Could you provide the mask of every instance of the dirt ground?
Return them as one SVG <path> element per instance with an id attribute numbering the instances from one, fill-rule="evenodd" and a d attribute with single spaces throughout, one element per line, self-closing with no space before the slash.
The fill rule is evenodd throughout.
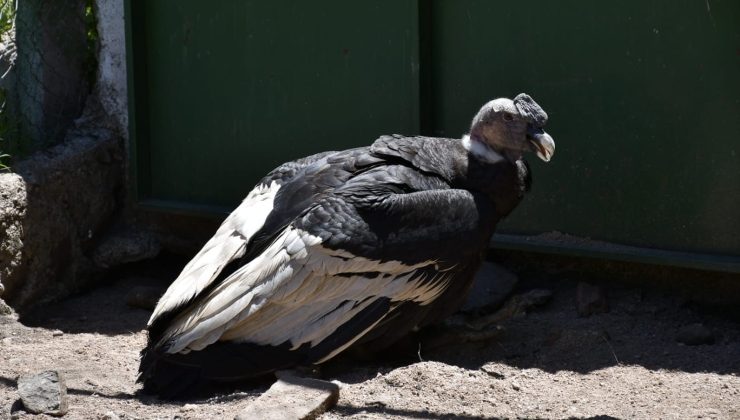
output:
<path id="1" fill-rule="evenodd" d="M 737 311 L 710 309 L 666 293 L 614 286 L 606 289 L 610 312 L 581 317 L 576 314 L 576 284 L 563 279 L 541 278 L 520 280 L 518 293 L 533 287 L 547 287 L 554 292 L 550 302 L 506 323 L 504 332 L 489 342 L 459 343 L 435 349 L 419 348 L 413 358 L 388 362 L 338 362 L 321 369 L 325 378 L 342 382 L 338 405 L 322 419 L 561 418 L 633 418 L 646 419 L 699 418 L 740 419 L 740 319 Z M 135 394 L 139 386 L 135 382 L 139 351 L 145 343 L 144 327 L 150 312 L 126 305 L 126 296 L 134 287 L 154 284 L 165 287 L 171 272 L 147 270 L 127 272 L 110 279 L 107 285 L 55 304 L 44 306 L 22 318 L 0 317 L 0 418 L 35 418 L 19 408 L 15 379 L 22 374 L 57 368 L 66 374 L 70 405 L 65 419 L 189 419 L 232 418 L 265 389 L 242 389 L 199 400 L 174 404 Z M 676 340 L 683 327 L 700 322 L 713 336 L 713 344 L 683 345 Z"/>

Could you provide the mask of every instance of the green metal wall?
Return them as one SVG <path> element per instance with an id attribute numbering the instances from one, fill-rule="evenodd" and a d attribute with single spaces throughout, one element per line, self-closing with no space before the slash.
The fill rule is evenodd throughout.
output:
<path id="1" fill-rule="evenodd" d="M 282 162 L 319 151 L 365 145 L 382 131 L 418 133 L 418 35 L 416 2 L 392 0 L 366 2 L 328 1 L 217 1 L 206 4 L 201 1 L 159 0 L 130 2 L 133 53 L 136 69 L 134 104 L 137 115 L 136 144 L 139 150 L 138 175 L 139 197 L 178 207 L 189 204 L 232 207 L 264 173 Z"/>
<path id="2" fill-rule="evenodd" d="M 220 1 L 205 7 L 197 1 L 128 2 L 135 170 L 138 199 L 145 205 L 172 209 L 234 207 L 261 174 L 283 161 L 318 151 L 364 145 L 385 133 L 428 134 L 456 137 L 464 133 L 475 110 L 490 97 L 529 93 L 551 114 L 548 129 L 557 142 L 557 152 L 550 165 L 532 161 L 536 180 L 532 193 L 501 229 L 506 233 L 531 234 L 556 231 L 582 237 L 651 249 L 684 252 L 663 259 L 681 265 L 681 258 L 709 261 L 705 266 L 740 271 L 740 2 L 732 0 L 576 1 L 419 0 L 362 2 Z"/>

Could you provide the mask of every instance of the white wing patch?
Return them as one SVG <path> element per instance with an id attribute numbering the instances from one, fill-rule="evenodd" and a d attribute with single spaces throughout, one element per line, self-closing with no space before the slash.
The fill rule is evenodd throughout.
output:
<path id="1" fill-rule="evenodd" d="M 274 180 L 270 185 L 261 184 L 254 188 L 237 208 L 225 220 L 214 235 L 199 252 L 184 268 L 179 276 L 171 285 L 159 301 L 147 325 L 149 325 L 166 311 L 174 309 L 187 302 L 200 293 L 212 282 L 229 262 L 244 255 L 248 241 L 264 224 L 267 217 L 273 209 L 274 199 L 280 187 Z"/>
<path id="2" fill-rule="evenodd" d="M 219 340 L 228 340 L 275 346 L 289 342 L 294 350 L 305 343 L 318 344 L 379 298 L 386 297 L 393 302 L 412 301 L 425 305 L 437 298 L 446 288 L 445 273 L 437 273 L 430 279 L 416 272 L 421 268 L 435 265 L 436 261 L 427 261 L 409 266 L 398 261 L 377 261 L 322 247 L 320 238 L 289 226 L 263 253 L 236 271 L 215 288 L 195 307 L 182 313 L 165 333 L 160 345 L 167 342 L 166 352 L 172 353 L 199 350 Z M 372 326 L 360 333 L 348 343 L 325 358 L 330 358 L 370 330 Z M 369 276 L 365 273 L 380 273 L 376 276 Z"/>

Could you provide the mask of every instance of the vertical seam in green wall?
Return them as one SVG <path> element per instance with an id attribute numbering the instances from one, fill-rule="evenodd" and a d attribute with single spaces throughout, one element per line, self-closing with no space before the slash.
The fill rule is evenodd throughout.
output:
<path id="1" fill-rule="evenodd" d="M 143 10 L 144 3 L 131 0 L 126 0 L 124 4 L 125 12 L 128 95 L 129 125 L 129 160 L 130 192 L 133 205 L 137 205 L 150 196 L 151 178 L 149 137 L 147 133 L 147 108 L 144 100 L 138 100 L 145 94 L 147 78 L 146 71 L 146 55 L 142 54 L 136 57 L 135 51 L 144 51 L 146 22 Z"/>
<path id="2" fill-rule="evenodd" d="M 433 136 L 433 125 L 432 104 L 433 102 L 431 69 L 432 59 L 432 47 L 431 43 L 432 39 L 432 4 L 430 0 L 418 0 L 417 7 L 418 25 L 417 23 L 418 57 L 418 91 L 419 115 L 419 133 L 423 135 Z"/>

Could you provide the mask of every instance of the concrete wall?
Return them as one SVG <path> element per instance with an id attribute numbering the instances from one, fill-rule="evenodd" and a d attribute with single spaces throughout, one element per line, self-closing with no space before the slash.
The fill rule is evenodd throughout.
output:
<path id="1" fill-rule="evenodd" d="M 125 35 L 124 8 L 124 2 L 120 0 L 97 0 L 98 34 L 100 39 L 99 62 L 99 69 L 96 89 L 101 104 L 105 111 L 115 121 L 124 138 L 128 138 L 128 108 Z"/>

